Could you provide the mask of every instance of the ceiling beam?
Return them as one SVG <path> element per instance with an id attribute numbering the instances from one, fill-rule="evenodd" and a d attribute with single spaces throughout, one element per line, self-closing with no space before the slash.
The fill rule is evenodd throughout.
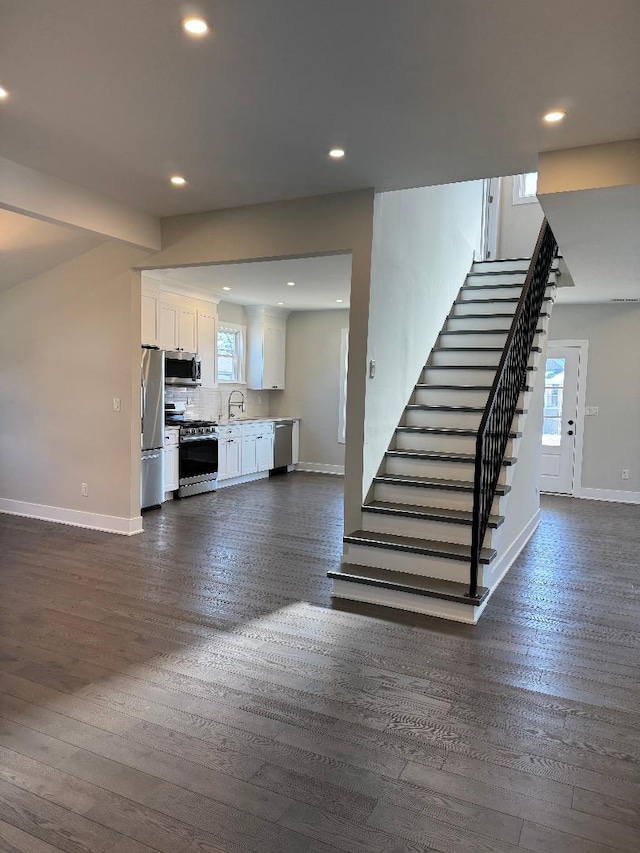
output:
<path id="1" fill-rule="evenodd" d="M 83 188 L 52 177 L 4 158 L 0 158 L 0 207 L 45 221 L 69 226 L 93 233 L 134 246 L 157 251 L 161 249 L 160 223 L 158 217 L 126 206 Z"/>

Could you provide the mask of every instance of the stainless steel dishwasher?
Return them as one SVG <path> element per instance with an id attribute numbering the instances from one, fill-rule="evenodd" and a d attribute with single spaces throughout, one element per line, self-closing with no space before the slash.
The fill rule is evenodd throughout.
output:
<path id="1" fill-rule="evenodd" d="M 283 468 L 286 470 L 292 463 L 293 454 L 292 451 L 293 426 L 293 421 L 289 420 L 275 421 L 274 465 L 274 470 Z"/>

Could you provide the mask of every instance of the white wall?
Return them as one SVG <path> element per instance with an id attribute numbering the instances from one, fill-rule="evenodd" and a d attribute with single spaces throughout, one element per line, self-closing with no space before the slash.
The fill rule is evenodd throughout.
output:
<path id="1" fill-rule="evenodd" d="M 513 204 L 513 194 L 514 176 L 500 178 L 500 209 L 498 235 L 498 259 L 531 258 L 544 217 L 543 209 L 537 201 L 521 204 Z"/>
<path id="2" fill-rule="evenodd" d="M 599 407 L 598 415 L 585 417 L 582 477 L 582 487 L 592 489 L 640 492 L 640 304 L 617 305 L 611 304 L 556 305 L 552 311 L 548 340 L 589 340 L 589 349 L 586 394 L 586 405 Z M 630 480 L 621 480 L 622 468 L 630 469 Z"/>
<path id="3" fill-rule="evenodd" d="M 26 503 L 115 518 L 114 525 L 126 529 L 128 520 L 139 515 L 139 478 L 136 491 L 131 471 L 139 477 L 140 278 L 131 273 L 131 266 L 143 262 L 145 252 L 113 243 L 100 246 L 69 262 L 0 294 L 0 508 L 27 512 Z M 81 482 L 89 483 L 89 497 L 81 497 Z M 113 411 L 113 397 L 121 398 L 121 412 Z"/>
<path id="4" fill-rule="evenodd" d="M 331 469 L 344 467 L 345 445 L 338 442 L 338 421 L 340 390 L 340 358 L 342 329 L 349 328 L 349 310 L 343 310 L 293 312 L 288 318 L 287 327 L 285 391 L 272 393 L 270 412 L 273 416 L 300 416 L 300 462 Z"/>
<path id="5" fill-rule="evenodd" d="M 363 490 L 367 492 L 378 469 L 411 393 L 455 298 L 471 266 L 475 249 L 479 251 L 481 236 L 483 184 L 477 181 L 381 194 L 376 195 L 375 204 L 368 334 L 368 358 L 376 361 L 376 378 L 367 380 L 366 397 Z"/>

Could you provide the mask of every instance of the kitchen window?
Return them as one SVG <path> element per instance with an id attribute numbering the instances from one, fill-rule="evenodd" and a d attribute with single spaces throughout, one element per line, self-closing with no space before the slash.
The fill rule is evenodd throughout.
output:
<path id="1" fill-rule="evenodd" d="M 220 323 L 217 332 L 217 376 L 218 382 L 239 383 L 244 383 L 245 369 L 246 331 L 244 326 L 227 323 Z"/>
<path id="2" fill-rule="evenodd" d="M 513 204 L 516 205 L 537 202 L 537 172 L 518 175 L 514 177 L 513 186 Z"/>

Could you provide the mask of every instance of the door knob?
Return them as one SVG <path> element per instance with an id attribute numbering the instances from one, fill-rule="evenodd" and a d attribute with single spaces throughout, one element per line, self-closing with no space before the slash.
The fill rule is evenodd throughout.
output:
<path id="1" fill-rule="evenodd" d="M 572 435 L 574 434 L 573 431 L 574 430 L 568 430 L 567 434 L 571 436 Z"/>
<path id="2" fill-rule="evenodd" d="M 568 423 L 571 426 L 573 426 L 574 422 L 573 420 L 569 420 Z"/>

